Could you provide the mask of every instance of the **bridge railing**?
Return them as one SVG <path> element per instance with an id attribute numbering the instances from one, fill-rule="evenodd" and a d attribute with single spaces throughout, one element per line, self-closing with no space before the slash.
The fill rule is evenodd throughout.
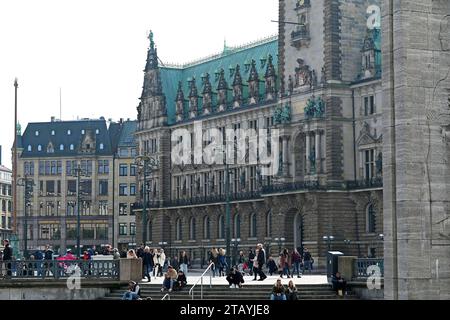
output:
<path id="1" fill-rule="evenodd" d="M 383 259 L 375 258 L 357 258 L 354 262 L 354 278 L 367 278 L 372 275 L 375 271 L 376 270 L 372 270 L 372 271 L 368 273 L 368 269 L 370 271 L 369 267 L 372 266 L 376 266 L 379 268 L 380 274 L 379 276 L 384 277 L 384 261 Z"/>
<path id="2" fill-rule="evenodd" d="M 9 279 L 47 279 L 52 278 L 56 279 L 67 278 L 73 275 L 78 275 L 82 278 L 93 279 L 120 279 L 120 259 L 115 260 L 23 260 L 1 261 L 0 274 L 2 278 Z"/>

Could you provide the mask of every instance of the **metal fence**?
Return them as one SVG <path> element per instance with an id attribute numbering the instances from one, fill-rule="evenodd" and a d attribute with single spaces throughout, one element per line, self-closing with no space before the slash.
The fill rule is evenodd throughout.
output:
<path id="1" fill-rule="evenodd" d="M 355 259 L 354 271 L 355 273 L 354 277 L 357 278 L 366 278 L 372 275 L 374 275 L 374 271 L 373 269 L 369 275 L 368 273 L 368 268 L 371 266 L 376 266 L 379 268 L 380 274 L 379 276 L 384 277 L 384 261 L 383 259 L 375 258 L 357 258 L 359 259 Z"/>
<path id="2" fill-rule="evenodd" d="M 97 279 L 119 279 L 120 274 L 119 271 L 120 261 L 118 260 L 24 260 L 2 261 L 0 263 L 0 276 L 5 279 L 56 279 L 67 278 L 73 275 L 78 275 L 82 278 Z"/>

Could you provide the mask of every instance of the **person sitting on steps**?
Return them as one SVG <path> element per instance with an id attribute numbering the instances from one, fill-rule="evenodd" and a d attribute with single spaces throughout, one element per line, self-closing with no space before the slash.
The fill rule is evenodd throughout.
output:
<path id="1" fill-rule="evenodd" d="M 282 285 L 281 280 L 279 278 L 272 289 L 272 293 L 270 297 L 271 300 L 286 300 L 286 290 L 284 286 Z"/>
<path id="2" fill-rule="evenodd" d="M 228 282 L 230 286 L 230 288 L 235 288 L 237 287 L 242 288 L 242 283 L 243 285 L 244 281 L 242 273 L 238 271 L 234 266 L 233 268 L 231 268 L 230 272 L 227 276 L 226 279 Z"/>

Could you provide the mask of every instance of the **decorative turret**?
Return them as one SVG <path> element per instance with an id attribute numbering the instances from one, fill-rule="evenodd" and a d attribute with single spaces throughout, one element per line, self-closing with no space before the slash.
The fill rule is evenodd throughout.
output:
<path id="1" fill-rule="evenodd" d="M 237 65 L 234 72 L 234 77 L 232 85 L 233 87 L 233 107 L 236 108 L 242 105 L 243 95 L 243 84 L 242 78 L 240 72 L 240 67 L 241 66 Z"/>
<path id="2" fill-rule="evenodd" d="M 189 87 L 189 97 L 188 95 L 189 101 L 189 106 L 190 118 L 193 118 L 197 116 L 198 110 L 198 91 L 196 85 L 196 81 L 195 77 L 188 79 Z"/>
<path id="3" fill-rule="evenodd" d="M 227 106 L 227 97 L 228 85 L 225 79 L 224 70 L 225 69 L 221 69 L 219 75 L 217 91 L 218 91 L 218 111 L 222 111 L 226 110 Z"/>
<path id="4" fill-rule="evenodd" d="M 258 103 L 259 99 L 259 78 L 256 67 L 256 62 L 252 58 L 250 73 L 248 81 L 249 87 L 249 104 L 254 104 Z"/>
<path id="5" fill-rule="evenodd" d="M 204 73 L 206 74 L 202 74 L 202 78 L 203 88 L 202 93 L 203 99 L 202 103 L 203 107 L 203 114 L 208 114 L 212 112 L 212 86 L 210 82 L 209 75 L 208 73 Z"/>
<path id="6" fill-rule="evenodd" d="M 180 80 L 178 83 L 178 89 L 177 91 L 175 103 L 176 103 L 176 121 L 182 121 L 184 116 L 184 104 L 185 100 L 183 91 L 182 90 L 182 83 Z"/>
<path id="7" fill-rule="evenodd" d="M 363 41 L 363 46 L 361 50 L 362 59 L 361 68 L 361 74 L 357 77 L 361 80 L 381 76 L 381 34 L 380 29 L 375 28 L 373 29 L 368 29 L 365 37 Z"/>
<path id="8" fill-rule="evenodd" d="M 162 86 L 160 70 L 158 64 L 158 59 L 157 52 L 153 38 L 153 33 L 150 31 L 149 37 L 150 43 L 147 56 L 147 62 L 146 62 L 143 88 L 140 100 L 142 100 L 137 108 L 138 114 L 138 130 L 149 129 L 155 127 L 163 126 L 167 124 L 167 116 L 165 96 L 162 91 Z"/>
<path id="9" fill-rule="evenodd" d="M 265 99 L 268 100 L 272 100 L 276 98 L 276 73 L 275 68 L 273 64 L 273 59 L 272 55 L 269 54 L 268 58 L 268 62 L 265 74 Z"/>

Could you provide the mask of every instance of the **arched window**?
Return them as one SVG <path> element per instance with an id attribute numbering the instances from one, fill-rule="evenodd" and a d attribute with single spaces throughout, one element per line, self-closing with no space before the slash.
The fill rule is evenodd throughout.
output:
<path id="1" fill-rule="evenodd" d="M 366 232 L 369 233 L 375 233 L 376 231 L 376 212 L 375 208 L 373 204 L 369 204 L 366 209 Z"/>
<path id="2" fill-rule="evenodd" d="M 266 216 L 266 235 L 267 237 L 271 237 L 272 233 L 272 212 L 273 211 L 269 210 Z"/>
<path id="3" fill-rule="evenodd" d="M 30 145 L 28 145 L 28 151 L 31 152 L 32 150 L 32 146 Z"/>
<path id="4" fill-rule="evenodd" d="M 182 240 L 182 223 L 181 218 L 178 218 L 176 221 L 176 240 Z"/>
<path id="5" fill-rule="evenodd" d="M 195 226 L 196 222 L 194 217 L 193 216 L 190 220 L 190 225 L 189 223 L 190 227 L 190 232 L 189 236 L 190 235 L 189 239 L 191 240 L 195 240 L 196 239 L 195 235 L 196 237 L 196 233 Z"/>
<path id="6" fill-rule="evenodd" d="M 64 151 L 64 145 L 62 144 L 60 144 L 60 151 Z"/>
<path id="7" fill-rule="evenodd" d="M 254 238 L 257 237 L 257 218 L 256 213 L 252 213 L 250 217 L 250 237 Z"/>
<path id="8" fill-rule="evenodd" d="M 40 145 L 38 145 L 37 149 L 39 150 L 37 151 L 42 151 L 42 146 Z"/>
<path id="9" fill-rule="evenodd" d="M 149 221 L 148 224 L 148 230 L 147 235 L 148 241 L 152 241 L 152 221 Z"/>
<path id="10" fill-rule="evenodd" d="M 218 218 L 218 239 L 224 239 L 225 237 L 225 225 L 224 216 L 222 215 L 221 214 Z"/>
<path id="11" fill-rule="evenodd" d="M 240 215 L 238 214 L 236 214 L 234 218 L 234 238 L 240 238 L 241 234 L 241 222 Z"/>
<path id="12" fill-rule="evenodd" d="M 104 148 L 104 144 L 102 143 L 101 142 L 99 148 L 100 146 L 100 150 L 103 150 Z"/>
<path id="13" fill-rule="evenodd" d="M 203 238 L 206 239 L 210 239 L 210 220 L 208 216 L 205 216 L 203 222 Z"/>
<path id="14" fill-rule="evenodd" d="M 74 145 L 72 144 L 70 144 L 70 150 L 74 150 Z"/>

